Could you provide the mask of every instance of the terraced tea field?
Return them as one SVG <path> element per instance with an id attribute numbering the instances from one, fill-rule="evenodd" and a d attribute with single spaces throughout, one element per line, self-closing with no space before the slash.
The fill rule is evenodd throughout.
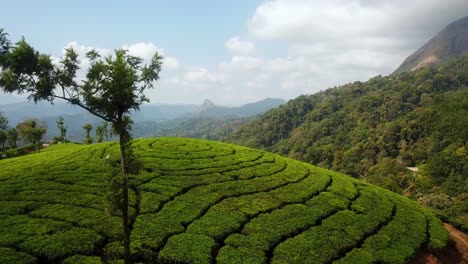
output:
<path id="1" fill-rule="evenodd" d="M 142 164 L 142 174 L 131 178 L 131 202 L 132 252 L 135 262 L 150 263 L 406 263 L 420 247 L 440 248 L 445 245 L 448 235 L 441 223 L 433 214 L 407 199 L 382 189 L 333 172 L 265 152 L 211 141 L 173 138 L 135 140 L 134 145 Z M 90 146 L 72 145 L 56 145 L 38 154 L 0 161 L 0 263 L 92 263 L 111 262 L 122 258 L 120 218 L 107 212 L 108 204 L 104 198 L 108 192 L 108 172 L 111 168 L 104 161 L 104 157 L 118 158 L 117 143 L 104 143 Z"/>

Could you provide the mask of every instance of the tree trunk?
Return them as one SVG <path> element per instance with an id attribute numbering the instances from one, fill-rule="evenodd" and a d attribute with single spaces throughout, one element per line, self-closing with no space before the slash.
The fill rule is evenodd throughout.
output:
<path id="1" fill-rule="evenodd" d="M 122 220 L 124 240 L 123 242 L 124 250 L 124 264 L 131 264 L 130 239 L 130 231 L 128 211 L 129 204 L 128 191 L 128 173 L 129 169 L 128 156 L 128 145 L 129 137 L 128 133 L 124 127 L 124 124 L 119 130 L 120 149 L 121 155 L 122 179 L 122 189 L 123 193 L 122 212 Z"/>

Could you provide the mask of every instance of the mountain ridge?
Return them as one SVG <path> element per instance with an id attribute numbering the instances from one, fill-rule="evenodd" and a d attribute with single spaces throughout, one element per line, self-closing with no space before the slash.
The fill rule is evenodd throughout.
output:
<path id="1" fill-rule="evenodd" d="M 443 61 L 460 55 L 463 53 L 468 51 L 468 16 L 467 16 L 449 24 L 435 36 L 431 39 L 415 52 L 405 59 L 402 64 L 398 67 L 394 73 L 398 73 L 406 71 L 411 71 L 437 64 Z"/>
<path id="2" fill-rule="evenodd" d="M 200 105 L 190 104 L 183 105 L 149 104 L 142 105 L 141 110 L 133 113 L 134 127 L 133 133 L 135 137 L 143 137 L 171 135 L 217 139 L 235 130 L 249 118 L 285 103 L 284 99 L 267 98 L 262 100 L 235 107 L 217 106 L 211 100 L 207 99 Z M 19 122 L 32 118 L 44 121 L 48 128 L 45 139 L 50 140 L 59 133 L 55 123 L 58 117 L 58 113 L 65 118 L 65 123 L 68 128 L 69 139 L 77 142 L 84 138 L 85 133 L 82 127 L 85 123 L 90 123 L 95 127 L 103 121 L 84 110 L 64 102 L 57 102 L 53 104 L 46 102 L 40 102 L 36 104 L 29 102 L 21 102 L 12 104 L 0 105 L 0 110 L 9 120 L 9 124 L 12 128 Z M 188 133 L 181 133 L 183 128 Z"/>

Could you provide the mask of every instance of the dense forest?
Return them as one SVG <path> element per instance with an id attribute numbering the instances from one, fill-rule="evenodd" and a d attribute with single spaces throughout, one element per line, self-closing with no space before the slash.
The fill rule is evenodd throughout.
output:
<path id="1" fill-rule="evenodd" d="M 456 59 L 445 62 L 436 66 L 412 72 L 405 72 L 384 77 L 380 76 L 375 77 L 366 82 L 355 82 L 339 87 L 331 88 L 313 95 L 303 95 L 258 117 L 224 139 L 229 142 L 268 150 L 360 178 L 413 198 L 423 204 L 435 209 L 443 216 L 448 216 L 452 222 L 461 224 L 465 232 L 467 227 L 461 223 L 468 223 L 468 128 L 468 53 Z M 411 171 L 406 167 L 418 167 Z"/>
<path id="2" fill-rule="evenodd" d="M 158 137 L 163 136 L 175 136 L 218 140 L 234 132 L 247 122 L 253 118 L 251 117 L 201 117 L 183 118 L 177 119 L 160 123 L 152 130 L 153 135 Z"/>

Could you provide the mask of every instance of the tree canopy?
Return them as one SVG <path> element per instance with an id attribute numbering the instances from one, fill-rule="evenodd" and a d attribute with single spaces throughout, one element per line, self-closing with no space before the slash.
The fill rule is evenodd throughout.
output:
<path id="1" fill-rule="evenodd" d="M 56 122 L 58 128 L 60 132 L 60 134 L 59 138 L 62 143 L 66 143 L 67 141 L 66 135 L 67 131 L 67 128 L 64 121 L 64 118 L 61 116 L 60 115 Z"/>
<path id="2" fill-rule="evenodd" d="M 17 148 L 18 134 L 17 130 L 14 128 L 13 128 L 7 131 L 7 140 L 10 148 L 14 149 Z"/>
<path id="3" fill-rule="evenodd" d="M 92 124 L 88 123 L 84 125 L 83 128 L 86 132 L 86 136 L 84 142 L 86 144 L 92 144 L 94 140 L 91 136 L 90 133 L 90 132 L 93 128 Z"/>
<path id="4" fill-rule="evenodd" d="M 100 127 L 99 125 L 96 129 L 97 142 L 99 143 L 103 141 L 105 139 L 107 140 L 109 137 L 110 132 L 108 126 L 108 122 L 104 121 Z"/>
<path id="5" fill-rule="evenodd" d="M 5 131 L 1 130 L 0 131 L 0 143 L 2 151 L 6 150 L 5 149 L 5 143 L 7 140 L 7 133 Z"/>
<path id="6" fill-rule="evenodd" d="M 8 126 L 8 119 L 6 117 L 5 118 L 1 112 L 0 113 L 0 130 L 3 130 L 7 128 Z"/>
<path id="7" fill-rule="evenodd" d="M 130 263 L 130 229 L 128 219 L 128 174 L 130 170 L 132 160 L 131 155 L 130 135 L 131 123 L 130 115 L 132 111 L 138 110 L 141 104 L 150 100 L 143 94 L 147 89 L 154 88 L 153 83 L 158 80 L 162 64 L 162 56 L 156 52 L 148 64 L 143 65 L 143 59 L 132 55 L 127 50 L 121 49 L 115 50 L 114 54 L 104 56 L 95 50 L 92 50 L 86 54 L 86 58 L 91 64 L 87 70 L 86 79 L 80 80 L 77 76 L 80 63 L 78 53 L 71 48 L 66 49 L 63 57 L 57 63 L 53 62 L 51 56 L 37 51 L 22 38 L 13 46 L 2 29 L 0 33 L 0 65 L 2 69 L 0 75 L 0 88 L 5 92 L 12 93 L 27 94 L 29 99 L 35 101 L 52 101 L 56 99 L 61 99 L 78 106 L 88 111 L 92 114 L 112 124 L 114 130 L 119 137 L 121 157 L 122 185 L 123 194 L 122 209 L 123 233 L 124 233 L 125 263 Z"/>
<path id="8" fill-rule="evenodd" d="M 29 120 L 24 121 L 17 124 L 16 129 L 17 130 L 19 135 L 23 141 L 33 144 L 38 152 L 40 151 L 40 143 L 42 139 L 45 134 L 47 129 L 45 125 L 41 125 L 37 120 L 33 119 L 29 119 Z"/>

